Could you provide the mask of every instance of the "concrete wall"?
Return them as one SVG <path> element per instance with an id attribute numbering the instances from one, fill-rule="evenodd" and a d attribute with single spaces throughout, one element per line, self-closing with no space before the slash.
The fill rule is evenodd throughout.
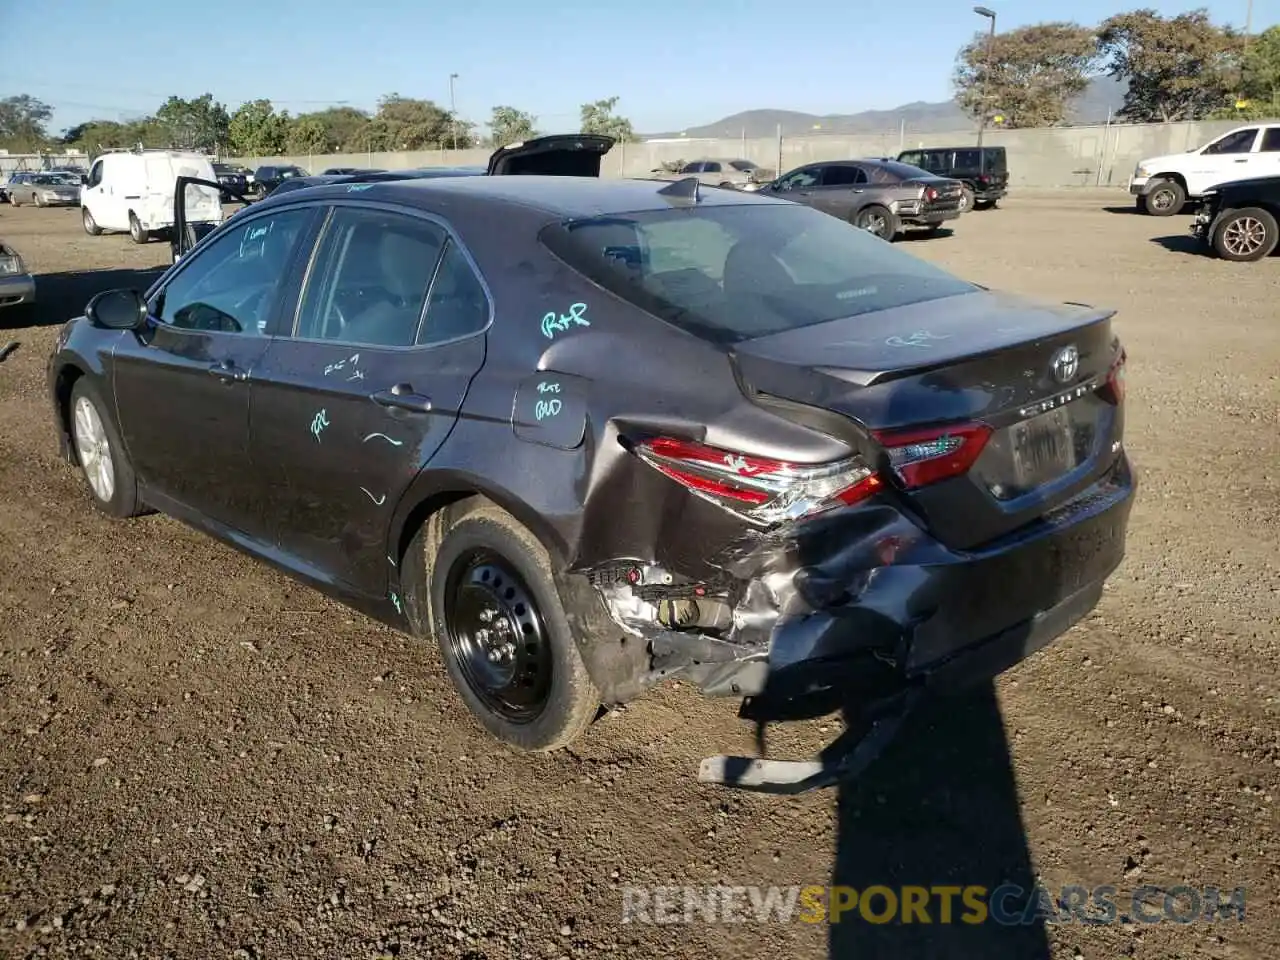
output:
<path id="1" fill-rule="evenodd" d="M 986 132 L 985 143 L 1007 147 L 1012 187 L 1124 186 L 1136 163 L 1146 157 L 1188 151 L 1242 124 L 1236 121 L 1208 121 L 1167 124 L 1121 124 Z M 783 138 L 661 141 L 619 144 L 606 156 L 603 172 L 606 176 L 645 176 L 663 161 L 710 156 L 742 157 L 783 172 L 806 163 L 823 160 L 895 155 L 902 149 L 926 146 L 968 145 L 976 142 L 974 129 L 919 136 L 908 130 L 856 136 L 819 136 Z M 485 164 L 490 151 L 483 149 L 470 150 L 243 158 L 239 161 L 251 167 L 261 163 L 293 162 L 316 174 L 333 165 L 402 169 L 419 167 Z"/>

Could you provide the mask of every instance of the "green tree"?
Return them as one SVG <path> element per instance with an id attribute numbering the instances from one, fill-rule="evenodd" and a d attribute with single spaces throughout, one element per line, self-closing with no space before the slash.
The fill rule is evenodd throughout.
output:
<path id="1" fill-rule="evenodd" d="M 1242 37 L 1231 28 L 1213 25 L 1206 10 L 1200 9 L 1165 19 L 1152 9 L 1141 9 L 1110 17 L 1099 26 L 1098 37 L 1099 49 L 1107 65 L 1109 76 L 1129 83 L 1120 116 L 1138 122 L 1169 122 L 1198 119 L 1232 104 L 1237 91 Z"/>
<path id="2" fill-rule="evenodd" d="M 277 113 L 269 100 L 259 99 L 241 105 L 230 118 L 229 129 L 229 141 L 232 154 L 242 157 L 280 156 L 287 147 L 288 132 L 290 120 L 287 111 Z"/>
<path id="3" fill-rule="evenodd" d="M 638 139 L 629 119 L 617 115 L 613 112 L 620 98 L 615 96 L 581 105 L 581 132 L 609 136 L 621 142 L 634 141 Z"/>
<path id="4" fill-rule="evenodd" d="M 1276 25 L 1249 39 L 1243 61 L 1243 91 L 1246 99 L 1258 102 L 1262 109 L 1271 111 L 1271 116 L 1277 116 L 1280 111 L 1280 25 Z"/>
<path id="5" fill-rule="evenodd" d="M 224 105 L 214 100 L 211 94 L 207 93 L 197 98 L 187 100 L 171 95 L 154 115 L 155 124 L 165 133 L 165 145 L 186 149 L 201 149 L 213 151 L 227 144 L 229 137 L 230 116 Z"/>
<path id="6" fill-rule="evenodd" d="M 329 132 L 321 121 L 311 114 L 294 118 L 288 127 L 287 140 L 288 149 L 293 153 L 322 154 L 331 152 L 332 148 Z"/>
<path id="7" fill-rule="evenodd" d="M 1073 23 L 1055 22 L 1033 25 L 998 34 L 990 39 L 990 56 L 988 61 L 988 34 L 980 33 L 958 53 L 953 81 L 956 102 L 973 117 L 987 121 L 996 113 L 1002 114 L 1008 127 L 1036 127 L 1057 125 L 1064 120 L 1068 107 L 1088 86 L 1090 73 L 1098 58 L 1095 31 Z"/>
<path id="8" fill-rule="evenodd" d="M 496 148 L 533 139 L 538 136 L 535 117 L 527 113 L 510 106 L 494 106 L 489 124 L 490 130 L 490 145 Z"/>
<path id="9" fill-rule="evenodd" d="M 395 92 L 380 98 L 377 112 L 371 121 L 369 131 L 370 149 L 381 151 L 414 150 L 427 147 L 440 148 L 451 144 L 453 116 L 432 101 L 401 97 Z M 458 132 L 461 147 L 465 131 L 459 127 Z"/>
<path id="10" fill-rule="evenodd" d="M 313 150 L 314 153 L 353 152 L 370 149 L 368 130 L 371 117 L 365 112 L 351 107 L 343 106 L 300 115 L 295 120 L 295 125 L 301 124 L 305 121 L 314 121 L 323 131 L 323 147 Z"/>
<path id="11" fill-rule="evenodd" d="M 0 99 L 0 147 L 17 152 L 34 152 L 46 146 L 49 141 L 46 125 L 53 112 L 51 107 L 38 99 L 25 94 Z"/>

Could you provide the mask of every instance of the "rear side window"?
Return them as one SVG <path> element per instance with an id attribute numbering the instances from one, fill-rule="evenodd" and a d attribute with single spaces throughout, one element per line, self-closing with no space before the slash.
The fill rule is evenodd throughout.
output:
<path id="1" fill-rule="evenodd" d="M 447 238 L 445 231 L 435 223 L 394 213 L 356 208 L 337 208 L 325 230 L 312 275 L 303 294 L 297 322 L 297 336 L 304 339 L 331 340 L 351 344 L 405 348 L 416 343 L 430 285 Z"/>
<path id="2" fill-rule="evenodd" d="M 822 172 L 821 187 L 835 187 L 867 183 L 867 173 L 860 167 L 855 165 L 831 165 L 824 168 Z"/>
<path id="3" fill-rule="evenodd" d="M 1272 127 L 1265 129 L 1263 138 L 1260 149 L 1263 152 L 1280 152 L 1280 127 Z"/>
<path id="4" fill-rule="evenodd" d="M 977 149 L 965 149 L 955 151 L 955 156 L 954 165 L 957 169 L 964 170 L 976 170 L 980 168 L 982 164 L 982 153 Z"/>
<path id="5" fill-rule="evenodd" d="M 577 271 L 627 301 L 676 326 L 717 343 L 731 343 L 837 319 L 972 292 L 975 287 L 843 221 L 799 204 L 754 203 L 652 211 L 574 221 L 545 228 L 540 238 L 549 249 Z"/>

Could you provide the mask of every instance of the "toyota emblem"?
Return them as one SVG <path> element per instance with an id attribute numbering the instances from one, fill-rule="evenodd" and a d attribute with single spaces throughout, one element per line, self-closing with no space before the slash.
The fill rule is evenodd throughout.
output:
<path id="1" fill-rule="evenodd" d="M 1052 361 L 1051 370 L 1054 379 L 1060 383 L 1065 384 L 1073 380 L 1078 372 L 1079 364 L 1079 357 L 1077 348 L 1073 345 L 1064 348 L 1057 353 Z"/>

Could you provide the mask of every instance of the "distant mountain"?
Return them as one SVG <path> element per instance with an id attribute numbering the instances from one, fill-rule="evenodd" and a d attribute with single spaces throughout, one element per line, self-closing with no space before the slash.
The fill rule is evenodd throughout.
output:
<path id="1" fill-rule="evenodd" d="M 736 138 L 740 137 L 759 138 L 775 136 L 780 125 L 784 136 L 831 134 L 880 134 L 898 131 L 904 122 L 908 133 L 939 133 L 967 130 L 974 122 L 952 101 L 908 103 L 890 110 L 874 110 L 848 115 L 842 114 L 821 116 L 795 111 L 768 109 L 751 110 L 735 114 L 713 123 L 672 132 L 648 135 L 645 139 L 684 137 L 693 138 Z M 1118 110 L 1123 101 L 1125 85 L 1106 76 L 1094 80 L 1069 111 L 1069 122 L 1075 124 L 1104 123 L 1110 111 Z"/>

